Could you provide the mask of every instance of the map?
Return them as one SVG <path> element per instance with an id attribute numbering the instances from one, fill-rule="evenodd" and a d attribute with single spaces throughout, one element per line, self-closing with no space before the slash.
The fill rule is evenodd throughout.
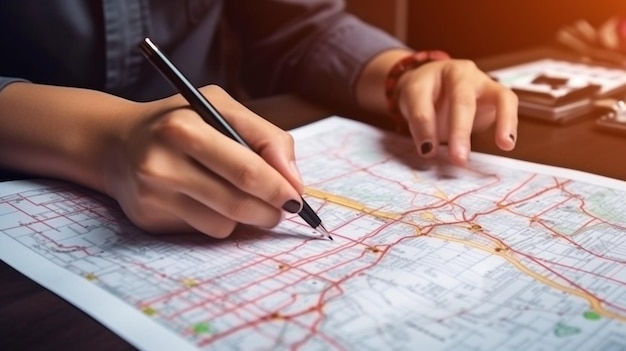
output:
<path id="1" fill-rule="evenodd" d="M 299 167 L 307 186 L 305 197 L 323 220 L 335 241 L 323 239 L 297 216 L 291 216 L 271 231 L 242 226 L 228 239 L 217 240 L 200 235 L 149 236 L 134 227 L 111 199 L 67 183 L 34 180 L 0 183 L 0 258 L 88 313 L 140 349 L 267 350 L 626 350 L 626 186 L 623 182 L 584 173 L 475 153 L 466 169 L 453 166 L 446 162 L 445 149 L 437 160 L 419 161 L 412 140 L 339 117 L 332 117 L 293 131 Z"/>

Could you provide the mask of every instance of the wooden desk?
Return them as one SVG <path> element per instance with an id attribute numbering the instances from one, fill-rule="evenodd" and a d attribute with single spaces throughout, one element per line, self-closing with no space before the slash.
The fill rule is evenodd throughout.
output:
<path id="1" fill-rule="evenodd" d="M 50 349 L 73 350 L 129 350 L 134 348 L 81 311 L 49 292 L 3 263 L 0 263 L 0 280 L 2 284 L 0 291 L 0 350 Z M 577 169 L 626 180 L 626 164 L 619 161 L 626 153 L 626 138 L 603 133 L 596 130 L 591 119 L 564 126 L 545 124 L 522 118 L 520 122 L 518 143 L 515 152 L 502 152 L 495 147 L 491 131 L 473 136 L 473 148 L 477 151 L 505 155 L 519 159 Z M 280 105 L 281 109 L 273 114 L 275 123 L 284 128 L 293 128 L 326 116 L 329 112 L 306 104 L 296 98 L 280 97 L 257 102 L 252 108 L 262 114 Z M 522 56 L 518 54 L 486 59 L 478 62 L 483 69 L 492 69 L 504 63 L 513 62 L 522 58 L 530 58 L 547 53 L 544 49 L 525 52 Z"/>

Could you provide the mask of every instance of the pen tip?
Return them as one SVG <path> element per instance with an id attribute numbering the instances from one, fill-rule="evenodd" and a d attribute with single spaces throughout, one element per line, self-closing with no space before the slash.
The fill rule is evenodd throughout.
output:
<path id="1" fill-rule="evenodd" d="M 325 227 L 320 223 L 318 227 L 322 229 L 320 231 L 324 234 L 325 234 L 326 237 L 332 241 L 334 241 L 334 240 L 331 235 Z"/>

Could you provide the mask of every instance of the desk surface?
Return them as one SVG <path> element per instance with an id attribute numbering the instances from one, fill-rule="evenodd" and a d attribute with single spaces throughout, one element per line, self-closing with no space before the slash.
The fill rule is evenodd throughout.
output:
<path id="1" fill-rule="evenodd" d="M 2 284 L 0 291 L 0 350 L 44 349 L 83 350 L 129 350 L 133 347 L 81 311 L 22 275 L 0 261 L 0 280 Z M 583 119 L 568 125 L 552 125 L 521 117 L 520 121 L 517 147 L 514 151 L 506 152 L 498 150 L 494 143 L 491 130 L 474 136 L 472 142 L 474 151 L 503 155 L 524 160 L 580 170 L 626 180 L 626 164 L 618 161 L 626 152 L 626 137 L 604 133 L 594 128 L 594 118 Z M 283 128 L 290 129 L 326 116 L 327 112 L 290 97 L 280 97 L 259 102 L 251 107 L 261 114 L 281 106 L 280 112 L 273 114 L 275 123 Z M 514 54 L 488 58 L 477 63 L 485 70 L 553 53 L 550 49 L 536 49 Z"/>

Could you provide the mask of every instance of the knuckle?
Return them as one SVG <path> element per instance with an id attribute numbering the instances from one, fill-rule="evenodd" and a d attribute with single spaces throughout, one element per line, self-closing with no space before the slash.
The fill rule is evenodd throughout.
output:
<path id="1" fill-rule="evenodd" d="M 273 204 L 280 203 L 281 200 L 285 198 L 281 189 L 279 186 L 275 186 L 277 187 L 273 187 L 266 200 L 269 203 Z"/>
<path id="2" fill-rule="evenodd" d="M 149 180 L 159 178 L 159 176 L 162 172 L 162 168 L 157 166 L 155 161 L 151 154 L 144 154 L 138 159 L 136 167 L 136 171 L 138 179 L 146 181 Z"/>
<path id="3" fill-rule="evenodd" d="M 420 124 L 424 124 L 430 122 L 432 118 L 429 114 L 424 111 L 420 110 L 413 110 L 415 111 L 411 111 L 411 119 Z"/>
<path id="4" fill-rule="evenodd" d="M 151 193 L 144 191 L 138 191 L 136 195 L 136 205 L 131 209 L 126 208 L 125 211 L 129 219 L 140 228 L 149 232 L 152 232 L 157 229 L 157 220 L 154 215 L 154 211 L 151 210 L 156 199 Z"/>
<path id="5" fill-rule="evenodd" d="M 140 184 L 152 184 L 156 183 L 161 184 L 164 186 L 174 186 L 177 182 L 176 174 L 170 171 L 170 167 L 168 167 L 163 163 L 167 162 L 163 160 L 158 156 L 153 153 L 149 153 L 142 156 L 137 163 L 136 172 L 137 179 Z M 143 186 L 138 189 L 139 193 L 147 192 Z"/>
<path id="6" fill-rule="evenodd" d="M 278 134 L 277 137 L 280 143 L 284 145 L 289 148 L 293 148 L 295 144 L 294 137 L 290 134 L 281 130 Z"/>
<path id="7" fill-rule="evenodd" d="M 474 61 L 466 59 L 460 59 L 456 62 L 459 62 L 459 68 L 464 71 L 475 69 L 477 69 L 476 63 Z"/>
<path id="8" fill-rule="evenodd" d="M 464 107 L 471 107 L 475 105 L 476 103 L 476 97 L 472 94 L 462 92 L 456 94 L 452 97 L 451 102 L 456 105 Z"/>
<path id="9" fill-rule="evenodd" d="M 465 75 L 470 74 L 474 71 L 479 70 L 474 61 L 465 59 L 456 59 L 447 66 L 448 72 L 452 74 L 452 76 L 456 77 L 460 77 Z"/>
<path id="10" fill-rule="evenodd" d="M 260 177 L 260 163 L 255 161 L 251 161 L 239 166 L 234 179 L 234 185 L 239 188 L 245 190 L 251 189 L 255 189 L 259 185 Z"/>
<path id="11" fill-rule="evenodd" d="M 238 198 L 240 199 L 235 199 L 229 202 L 226 209 L 226 215 L 230 218 L 239 221 L 241 221 L 246 218 L 250 217 L 250 215 L 254 213 L 253 202 L 252 200 L 245 198 Z"/>
<path id="12" fill-rule="evenodd" d="M 193 130 L 189 125 L 187 117 L 187 113 L 183 113 L 187 110 L 178 110 L 177 113 L 171 113 L 160 121 L 160 122 L 155 129 L 155 135 L 159 138 L 167 141 L 188 140 L 194 140 L 191 137 Z"/>
<path id="13" fill-rule="evenodd" d="M 474 69 L 478 69 L 477 65 L 476 65 L 475 61 L 471 60 L 464 60 L 464 64 L 469 68 Z"/>

